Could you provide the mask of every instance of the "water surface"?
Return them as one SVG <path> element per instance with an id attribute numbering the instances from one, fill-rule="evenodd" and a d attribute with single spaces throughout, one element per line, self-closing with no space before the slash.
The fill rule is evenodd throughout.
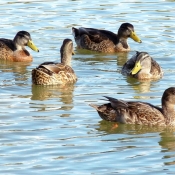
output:
<path id="1" fill-rule="evenodd" d="M 61 1 L 29 0 L 11 1 L 5 0 L 0 3 L 0 37 L 12 39 L 19 30 L 26 30 L 30 33 L 35 44 L 40 50 L 39 54 L 29 49 L 34 58 L 33 63 L 15 63 L 0 61 L 0 92 L 1 98 L 0 125 L 1 129 L 0 136 L 0 173 L 8 175 L 17 174 L 78 174 L 127 174 L 153 174 L 158 175 L 173 174 L 175 170 L 175 140 L 174 129 L 129 125 L 117 125 L 102 120 L 94 109 L 90 107 L 88 103 L 103 104 L 102 96 L 106 95 L 128 100 L 139 100 L 160 106 L 160 101 L 163 91 L 170 86 L 174 86 L 175 44 L 174 10 L 175 8 L 174 1 L 129 0 L 117 1 L 110 0 L 106 1 L 70 0 Z M 70 28 L 84 26 L 110 30 L 116 33 L 122 22 L 129 22 L 134 25 L 136 33 L 143 40 L 142 44 L 137 43 L 130 39 L 128 41 L 132 49 L 130 53 L 103 54 L 82 50 L 77 50 L 74 43 L 76 55 L 73 56 L 72 65 L 78 77 L 77 83 L 72 86 L 66 87 L 51 86 L 45 87 L 31 85 L 31 71 L 41 63 L 45 61 L 59 60 L 59 50 L 64 38 L 73 38 Z M 120 74 L 121 66 L 134 54 L 136 50 L 148 52 L 162 67 L 164 71 L 164 77 L 160 80 L 153 82 L 140 82 L 134 79 L 128 78 Z"/>

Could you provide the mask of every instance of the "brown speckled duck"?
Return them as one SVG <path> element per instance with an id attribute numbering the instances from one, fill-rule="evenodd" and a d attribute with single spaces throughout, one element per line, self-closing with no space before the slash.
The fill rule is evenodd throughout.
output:
<path id="1" fill-rule="evenodd" d="M 76 43 L 79 49 L 80 48 L 94 51 L 106 53 L 122 52 L 126 52 L 130 51 L 130 48 L 127 42 L 128 37 L 129 38 L 131 38 L 135 41 L 140 43 L 142 42 L 136 34 L 134 30 L 134 26 L 132 24 L 128 23 L 123 23 L 118 30 L 118 34 L 116 34 L 112 32 L 107 30 L 103 30 L 91 28 L 86 28 L 82 27 L 78 29 L 74 27 L 72 27 L 72 32 Z"/>
<path id="2" fill-rule="evenodd" d="M 39 52 L 39 50 L 34 44 L 29 33 L 26 31 L 19 31 L 16 35 L 13 40 L 2 38 L 0 38 L 0 59 L 9 61 L 20 62 L 31 62 L 33 59 L 29 52 L 25 49 L 25 46 L 27 46 L 31 48 L 33 50 L 37 52 Z"/>
<path id="3" fill-rule="evenodd" d="M 95 108 L 102 119 L 113 122 L 117 122 L 125 124 L 129 124 L 148 125 L 169 126 L 175 126 L 175 112 L 174 108 L 175 102 L 175 87 L 170 87 L 164 91 L 161 101 L 162 103 L 162 108 L 155 106 L 151 104 L 137 101 L 125 101 L 116 99 L 111 97 L 108 97 L 104 96 L 111 102 L 100 106 L 92 104 L 89 105 Z"/>
<path id="4" fill-rule="evenodd" d="M 153 80 L 157 79 L 162 78 L 163 74 L 162 68 L 160 66 L 147 52 L 136 52 L 136 54 L 129 59 L 124 65 L 121 72 L 122 72 L 122 74 L 130 76 L 136 78 L 140 80 L 146 80 L 153 79 Z"/>
<path id="5" fill-rule="evenodd" d="M 71 64 L 72 54 L 74 54 L 73 47 L 73 43 L 71 39 L 65 39 L 63 42 L 63 43 L 60 50 L 61 56 L 61 63 L 53 62 L 45 62 L 41 64 L 36 68 L 32 70 L 32 83 L 36 85 L 63 85 L 69 83 L 74 83 L 78 80 L 74 71 L 71 67 Z"/>

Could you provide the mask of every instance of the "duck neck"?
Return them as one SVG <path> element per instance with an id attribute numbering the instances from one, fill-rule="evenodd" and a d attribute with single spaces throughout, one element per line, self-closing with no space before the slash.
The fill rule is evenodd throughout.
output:
<path id="1" fill-rule="evenodd" d="M 26 49 L 22 46 L 17 43 L 19 43 L 19 39 L 15 36 L 15 38 L 13 40 L 14 45 L 17 51 L 18 50 L 24 50 Z"/>
<path id="2" fill-rule="evenodd" d="M 136 77 L 141 80 L 142 79 L 149 79 L 153 76 L 150 74 L 150 66 L 148 65 L 146 66 L 138 72 L 135 76 Z"/>
<path id="3" fill-rule="evenodd" d="M 129 46 L 127 42 L 127 38 L 121 37 L 120 36 L 119 41 L 126 50 L 127 48 L 128 50 Z"/>
<path id="4" fill-rule="evenodd" d="M 175 116 L 174 105 L 172 104 L 168 104 L 168 105 L 165 103 L 163 103 L 162 106 L 163 114 L 165 117 L 167 125 L 172 124 L 174 125 L 175 123 Z"/>
<path id="5" fill-rule="evenodd" d="M 71 67 L 71 57 L 73 56 L 67 53 L 61 53 L 61 63 L 65 65 L 67 65 Z"/>
<path id="6" fill-rule="evenodd" d="M 167 104 L 166 102 L 162 102 L 162 108 L 164 113 L 167 113 L 174 112 L 174 104 Z"/>

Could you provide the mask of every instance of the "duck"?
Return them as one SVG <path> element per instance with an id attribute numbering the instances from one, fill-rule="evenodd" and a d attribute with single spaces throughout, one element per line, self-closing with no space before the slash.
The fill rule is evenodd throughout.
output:
<path id="1" fill-rule="evenodd" d="M 137 50 L 136 54 L 131 57 L 123 66 L 121 72 L 124 75 L 129 76 L 135 78 L 139 80 L 156 80 L 162 78 L 164 73 L 160 65 L 146 52 L 138 52 Z"/>
<path id="2" fill-rule="evenodd" d="M 118 30 L 118 33 L 116 34 L 112 32 L 107 30 L 103 30 L 92 28 L 88 28 L 82 27 L 78 28 L 72 27 L 72 33 L 73 35 L 78 48 L 81 49 L 85 49 L 89 50 L 94 51 L 105 53 L 125 52 L 129 52 L 130 50 L 130 48 L 127 42 L 127 39 L 130 38 L 139 43 L 143 43 L 142 42 L 138 36 L 136 34 L 134 30 L 134 26 L 132 24 L 128 23 L 122 23 Z"/>
<path id="3" fill-rule="evenodd" d="M 31 48 L 33 50 L 37 52 L 39 52 L 39 49 L 37 48 L 32 40 L 30 33 L 26 31 L 18 31 L 16 35 L 13 40 L 10 39 L 0 38 L 0 59 L 3 60 L 17 62 L 31 62 L 33 61 L 33 57 L 32 56 L 25 48 L 25 46 L 27 46 Z"/>
<path id="4" fill-rule="evenodd" d="M 175 112 L 174 108 L 175 102 L 175 87 L 168 87 L 164 92 L 161 99 L 162 107 L 158 107 L 153 105 L 149 103 L 137 101 L 128 101 L 112 98 L 113 97 L 103 96 L 110 102 L 105 104 L 101 105 L 90 104 L 91 107 L 95 108 L 99 115 L 103 120 L 125 124 L 135 124 L 139 125 L 156 126 L 154 125 L 161 126 L 175 126 Z"/>
<path id="5" fill-rule="evenodd" d="M 74 71 L 71 66 L 71 63 L 72 55 L 74 55 L 73 45 L 73 41 L 70 39 L 64 39 L 64 40 L 60 49 L 61 59 L 61 63 L 57 62 L 45 62 L 39 65 L 39 66 L 32 70 L 32 83 L 35 85 L 64 85 L 70 83 L 74 83 L 77 81 L 77 77 Z"/>

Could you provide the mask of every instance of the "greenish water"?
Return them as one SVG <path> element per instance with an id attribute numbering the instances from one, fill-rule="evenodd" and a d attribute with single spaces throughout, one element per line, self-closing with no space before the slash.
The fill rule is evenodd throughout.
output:
<path id="1" fill-rule="evenodd" d="M 102 121 L 94 109 L 90 107 L 89 103 L 103 104 L 102 96 L 106 95 L 128 100 L 140 100 L 160 106 L 160 101 L 163 91 L 167 88 L 175 85 L 174 79 L 175 75 L 174 67 L 175 63 L 175 37 L 174 12 L 175 6 L 174 1 L 128 0 L 121 0 L 116 2 L 112 0 L 104 1 L 73 0 L 57 1 L 51 0 L 47 1 L 43 0 L 37 1 L 32 0 L 10 1 L 0 1 L 0 38 L 13 38 L 18 30 L 26 30 L 30 33 L 35 44 L 40 50 L 39 54 L 28 49 L 35 59 L 32 63 L 13 63 L 0 61 L 0 93 L 1 97 L 0 106 L 0 174 L 10 175 L 15 174 L 73 174 L 80 175 L 91 174 L 100 175 L 123 174 L 127 175 L 136 174 L 142 175 L 151 174 L 159 175 L 174 174 L 175 170 L 175 135 L 173 130 L 160 128 L 130 125 L 119 125 L 118 127 L 113 123 Z M 60 59 L 59 50 L 64 38 L 73 38 L 70 27 L 81 26 L 105 29 L 117 32 L 119 25 L 124 22 L 129 22 L 133 24 L 136 32 L 143 42 L 142 44 L 137 43 L 130 39 L 129 41 L 132 51 L 128 53 L 104 54 L 81 50 L 77 50 L 74 44 L 76 54 L 73 56 L 72 65 L 78 77 L 77 83 L 73 86 L 63 88 L 55 86 L 44 87 L 40 86 L 32 86 L 31 79 L 31 70 L 44 61 L 54 61 Z M 162 67 L 164 71 L 164 76 L 160 81 L 142 83 L 120 74 L 121 66 L 133 55 L 136 50 L 148 52 Z"/>

